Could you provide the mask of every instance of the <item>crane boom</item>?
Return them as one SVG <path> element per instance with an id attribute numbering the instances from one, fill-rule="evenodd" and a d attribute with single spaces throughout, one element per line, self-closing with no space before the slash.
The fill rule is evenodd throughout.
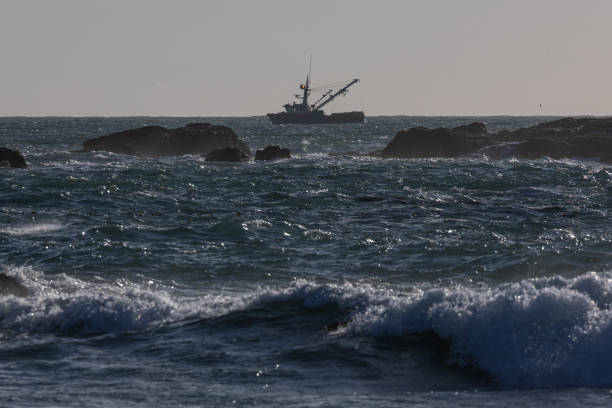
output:
<path id="1" fill-rule="evenodd" d="M 312 105 L 312 107 L 310 108 L 314 109 L 314 108 L 317 104 L 318 103 L 334 91 L 331 89 L 327 91 Z"/>
<path id="2" fill-rule="evenodd" d="M 320 109 L 327 104 L 333 100 L 334 98 L 343 93 L 351 86 L 356 83 L 359 82 L 359 79 L 353 79 L 351 82 L 335 93 L 322 102 L 317 106 L 317 104 L 313 105 L 313 109 Z"/>

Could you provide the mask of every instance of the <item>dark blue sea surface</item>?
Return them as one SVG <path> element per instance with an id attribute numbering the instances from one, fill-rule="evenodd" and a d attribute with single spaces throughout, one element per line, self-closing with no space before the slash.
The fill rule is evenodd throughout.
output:
<path id="1" fill-rule="evenodd" d="M 0 272 L 15 278 L 28 289 L 27 297 L 0 293 L 0 406 L 377 406 L 609 406 L 612 402 L 612 166 L 571 159 L 490 159 L 484 152 L 460 159 L 383 160 L 360 154 L 382 149 L 398 131 L 414 126 L 455 126 L 481 120 L 493 131 L 523 127 L 552 119 L 541 117 L 371 117 L 365 124 L 273 126 L 266 118 L 0 118 L 0 145 L 23 151 L 29 169 L 0 169 Z M 293 158 L 275 162 L 211 163 L 198 156 L 147 158 L 100 152 L 77 152 L 85 139 L 149 124 L 177 128 L 193 121 L 229 125 L 254 150 L 273 144 L 291 149 Z"/>

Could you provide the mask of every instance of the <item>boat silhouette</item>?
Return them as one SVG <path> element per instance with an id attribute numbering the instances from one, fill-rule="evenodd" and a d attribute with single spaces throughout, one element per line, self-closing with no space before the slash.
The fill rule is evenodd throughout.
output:
<path id="1" fill-rule="evenodd" d="M 340 89 L 336 91 L 330 88 L 325 90 L 320 98 L 313 105 L 309 104 L 308 98 L 313 90 L 325 89 L 325 86 L 315 88 L 311 88 L 310 81 L 311 76 L 309 71 L 305 83 L 300 84 L 299 89 L 303 92 L 294 96 L 301 101 L 284 104 L 285 112 L 271 113 L 266 114 L 274 124 L 322 124 L 345 123 L 363 123 L 365 119 L 364 111 L 357 111 L 334 113 L 328 115 L 321 109 L 326 105 L 332 101 L 337 97 L 346 95 L 350 87 L 360 81 L 358 78 L 331 85 L 341 85 Z"/>

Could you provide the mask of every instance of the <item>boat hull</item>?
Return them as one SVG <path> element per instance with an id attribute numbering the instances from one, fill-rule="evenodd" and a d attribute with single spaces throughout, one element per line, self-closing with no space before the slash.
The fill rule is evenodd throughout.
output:
<path id="1" fill-rule="evenodd" d="M 271 113 L 267 114 L 273 124 L 327 124 L 350 123 L 363 123 L 365 120 L 364 112 L 358 111 L 335 113 L 326 116 L 322 111 L 311 111 L 309 112 L 305 112 L 287 113 L 289 112 Z"/>

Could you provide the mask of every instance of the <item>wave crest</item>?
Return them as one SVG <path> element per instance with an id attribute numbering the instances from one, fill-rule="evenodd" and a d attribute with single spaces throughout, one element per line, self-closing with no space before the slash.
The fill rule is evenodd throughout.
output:
<path id="1" fill-rule="evenodd" d="M 612 382 L 612 352 L 608 346 L 612 341 L 612 312 L 610 308 L 612 292 L 612 277 L 609 273 L 601 274 L 590 273 L 574 279 L 553 278 L 524 281 L 499 287 L 431 289 L 412 296 L 384 293 L 375 294 L 361 310 L 357 311 L 343 331 L 378 336 L 398 336 L 419 332 L 431 331 L 451 343 L 452 359 L 461 364 L 472 364 L 490 373 L 505 386 L 523 388 L 581 386 L 609 386 Z"/>
<path id="2" fill-rule="evenodd" d="M 332 305 L 337 307 L 341 324 L 335 325 L 331 336 L 403 336 L 425 332 L 432 332 L 451 343 L 451 362 L 473 365 L 490 373 L 505 387 L 534 388 L 541 387 L 612 386 L 612 306 L 612 273 L 590 273 L 571 279 L 556 277 L 533 279 L 494 287 L 404 288 L 351 283 L 323 284 L 300 280 L 281 288 L 264 288 L 245 293 L 208 294 L 185 296 L 169 288 L 119 281 L 112 283 L 86 282 L 63 275 L 49 279 L 29 268 L 13 268 L 9 272 L 23 283 L 33 295 L 26 297 L 0 296 L 0 334 L 10 336 L 23 333 L 100 334 L 153 329 L 168 324 L 227 315 L 230 320 L 232 312 L 256 308 L 262 305 L 273 307 L 286 303 L 297 304 L 309 309 L 323 308 Z"/>

